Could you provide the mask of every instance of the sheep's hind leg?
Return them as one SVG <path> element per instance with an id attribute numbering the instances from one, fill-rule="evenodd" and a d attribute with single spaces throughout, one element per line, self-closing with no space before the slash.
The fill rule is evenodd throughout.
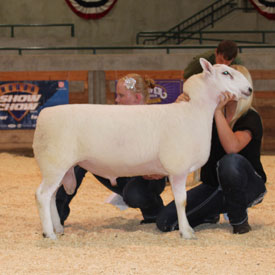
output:
<path id="1" fill-rule="evenodd" d="M 64 234 L 64 228 L 61 224 L 59 215 L 57 210 L 56 201 L 56 192 L 55 192 L 51 199 L 51 214 L 53 225 L 54 231 L 58 234 Z"/>
<path id="2" fill-rule="evenodd" d="M 40 218 L 42 224 L 43 234 L 44 237 L 52 239 L 56 239 L 56 236 L 53 230 L 53 223 L 51 213 L 51 201 L 54 194 L 57 189 L 62 178 L 63 177 L 58 177 L 58 179 L 56 180 L 43 179 L 41 184 L 38 188 L 36 192 L 36 199 L 39 212 Z"/>
<path id="3" fill-rule="evenodd" d="M 174 195 L 177 212 L 180 235 L 184 238 L 186 239 L 190 239 L 195 238 L 194 231 L 191 226 L 190 226 L 186 216 L 186 184 L 187 174 L 182 174 L 184 175 L 176 176 L 170 176 L 169 178 L 172 188 L 172 190 Z"/>

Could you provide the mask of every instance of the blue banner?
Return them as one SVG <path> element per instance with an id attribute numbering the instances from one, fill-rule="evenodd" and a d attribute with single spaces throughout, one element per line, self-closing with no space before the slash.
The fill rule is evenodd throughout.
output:
<path id="1" fill-rule="evenodd" d="M 68 81 L 11 81 L 9 82 L 0 82 L 0 129 L 31 129 L 35 128 L 38 115 L 43 108 L 63 104 L 68 104 L 69 100 Z"/>

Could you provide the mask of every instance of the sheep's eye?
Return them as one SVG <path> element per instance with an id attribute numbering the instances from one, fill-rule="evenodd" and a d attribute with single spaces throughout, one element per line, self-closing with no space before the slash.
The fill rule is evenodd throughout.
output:
<path id="1" fill-rule="evenodd" d="M 227 71 L 222 72 L 223 75 L 230 76 L 231 79 L 233 79 L 233 76 Z"/>

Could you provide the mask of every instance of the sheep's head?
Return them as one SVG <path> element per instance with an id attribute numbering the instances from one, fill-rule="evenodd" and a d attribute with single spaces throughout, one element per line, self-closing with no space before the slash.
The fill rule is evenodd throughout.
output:
<path id="1" fill-rule="evenodd" d="M 248 98 L 252 93 L 252 85 L 244 75 L 240 72 L 226 65 L 220 64 L 213 65 L 206 60 L 207 59 L 200 58 L 200 63 L 203 69 L 202 75 L 213 88 L 213 92 L 215 91 L 220 92 L 218 93 L 227 91 L 235 95 L 237 100 L 241 98 Z"/>

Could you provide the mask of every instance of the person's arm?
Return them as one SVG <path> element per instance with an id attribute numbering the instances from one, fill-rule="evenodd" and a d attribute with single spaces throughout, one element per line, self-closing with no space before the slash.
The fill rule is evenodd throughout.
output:
<path id="1" fill-rule="evenodd" d="M 177 98 L 175 102 L 178 103 L 183 101 L 188 102 L 190 101 L 190 99 L 189 95 L 184 92 L 180 94 Z"/>
<path id="2" fill-rule="evenodd" d="M 224 106 L 231 100 L 234 100 L 234 96 L 232 94 L 225 92 L 220 98 L 220 102 L 216 109 L 214 117 L 215 119 L 219 139 L 226 153 L 237 153 L 241 151 L 251 140 L 252 139 L 252 135 L 250 131 L 248 130 L 239 131 L 233 132 L 228 123 L 224 115 L 223 110 Z"/>

